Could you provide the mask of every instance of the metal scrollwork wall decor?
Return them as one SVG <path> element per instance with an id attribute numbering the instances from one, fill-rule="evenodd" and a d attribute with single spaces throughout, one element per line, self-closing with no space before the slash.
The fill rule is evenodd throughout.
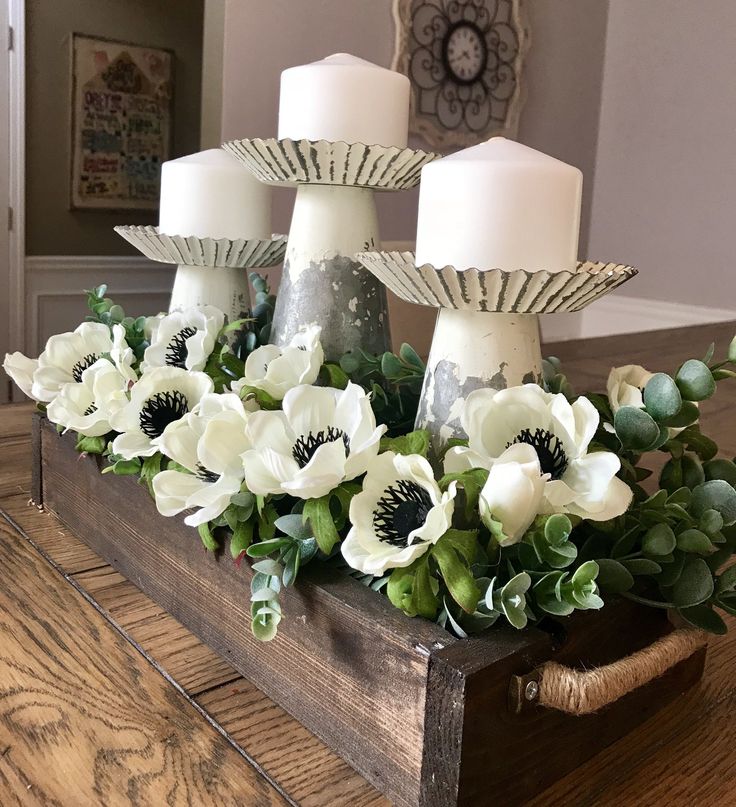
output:
<path id="1" fill-rule="evenodd" d="M 410 131 L 419 135 L 432 147 L 467 147 L 495 135 L 515 137 L 524 96 L 522 80 L 522 68 L 530 37 L 524 14 L 523 0 L 394 0 L 396 43 L 392 67 L 408 76 L 412 84 Z"/>

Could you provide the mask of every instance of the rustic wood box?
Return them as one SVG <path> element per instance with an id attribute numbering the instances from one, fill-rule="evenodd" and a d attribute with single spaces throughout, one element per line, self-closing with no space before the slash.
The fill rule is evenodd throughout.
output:
<path id="1" fill-rule="evenodd" d="M 672 629 L 663 613 L 638 608 L 623 600 L 597 613 L 584 613 L 551 632 L 495 630 L 477 638 L 458 640 L 428 621 L 406 618 L 383 597 L 349 577 L 337 579 L 318 564 L 305 570 L 297 586 L 283 593 L 284 616 L 276 641 L 263 645 L 250 635 L 249 572 L 246 563 L 237 569 L 228 553 L 218 556 L 205 552 L 195 531 L 178 519 L 160 517 L 146 489 L 129 477 L 101 476 L 97 459 L 78 455 L 72 437 L 61 437 L 43 417 L 35 417 L 33 500 L 56 514 L 70 530 L 329 745 L 398 806 L 437 807 L 519 804 L 635 727 L 697 682 L 702 673 L 705 650 L 701 649 L 659 678 L 596 714 L 578 718 L 537 706 L 516 712 L 510 690 L 513 681 L 549 659 L 580 668 L 606 664 L 643 647 Z"/>

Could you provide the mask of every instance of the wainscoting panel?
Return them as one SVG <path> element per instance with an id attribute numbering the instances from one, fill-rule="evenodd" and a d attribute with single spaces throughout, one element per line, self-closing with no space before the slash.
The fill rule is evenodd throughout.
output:
<path id="1" fill-rule="evenodd" d="M 25 264 L 26 306 L 26 351 L 28 355 L 37 356 L 50 335 L 74 329 L 86 316 L 85 290 L 105 282 L 108 286 L 108 294 L 128 312 L 135 315 L 154 314 L 167 309 L 176 267 L 150 261 L 142 257 L 92 256 L 27 256 Z"/>

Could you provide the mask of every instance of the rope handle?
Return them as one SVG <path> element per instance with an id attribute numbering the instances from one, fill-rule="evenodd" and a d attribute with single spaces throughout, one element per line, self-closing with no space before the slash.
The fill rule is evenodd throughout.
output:
<path id="1" fill-rule="evenodd" d="M 538 703 L 542 706 L 576 716 L 594 713 L 640 687 L 652 681 L 706 645 L 707 640 L 702 632 L 690 629 L 678 629 L 659 639 L 652 644 L 624 658 L 607 665 L 587 671 L 581 671 L 553 662 L 547 662 L 528 676 L 520 677 L 514 676 L 512 682 L 512 702 L 515 701 L 515 711 L 520 712 L 527 705 Z"/>

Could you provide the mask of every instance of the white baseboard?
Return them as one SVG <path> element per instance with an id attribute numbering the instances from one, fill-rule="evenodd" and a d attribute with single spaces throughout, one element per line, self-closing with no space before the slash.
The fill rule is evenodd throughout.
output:
<path id="1" fill-rule="evenodd" d="M 562 341 L 578 338 L 588 338 L 736 320 L 736 309 L 723 309 L 642 298 L 612 295 L 601 299 L 577 314 L 565 314 L 542 316 L 542 330 L 545 341 Z"/>

